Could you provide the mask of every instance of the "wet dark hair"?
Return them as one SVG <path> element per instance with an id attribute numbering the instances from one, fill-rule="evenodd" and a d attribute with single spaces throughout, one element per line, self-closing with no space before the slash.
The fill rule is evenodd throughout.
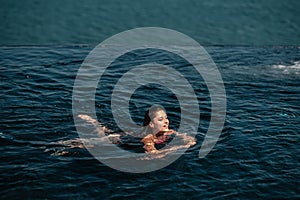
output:
<path id="1" fill-rule="evenodd" d="M 143 123 L 142 127 L 143 126 L 144 127 L 148 126 L 151 121 L 149 114 L 149 108 L 145 113 Z"/>
<path id="2" fill-rule="evenodd" d="M 162 111 L 166 112 L 164 108 L 163 107 L 163 106 L 155 104 L 149 108 L 145 113 L 143 123 L 143 127 L 144 127 L 148 126 L 151 121 L 155 116 L 155 113 L 162 110 Z"/>

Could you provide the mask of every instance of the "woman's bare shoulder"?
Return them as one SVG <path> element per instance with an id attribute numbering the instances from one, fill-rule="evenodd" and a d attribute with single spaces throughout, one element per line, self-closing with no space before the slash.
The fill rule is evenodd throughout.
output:
<path id="1" fill-rule="evenodd" d="M 151 134 L 149 134 L 144 137 L 145 138 L 151 138 L 155 137 Z"/>
<path id="2" fill-rule="evenodd" d="M 145 142 L 153 141 L 154 138 L 152 134 L 149 134 L 145 136 L 142 140 L 142 142 L 146 143 Z"/>

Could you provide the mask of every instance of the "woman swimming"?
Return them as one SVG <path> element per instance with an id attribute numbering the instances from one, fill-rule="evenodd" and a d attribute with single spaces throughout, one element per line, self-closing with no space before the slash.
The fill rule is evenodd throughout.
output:
<path id="1" fill-rule="evenodd" d="M 146 150 L 146 153 L 158 153 L 158 151 L 156 147 L 155 148 L 156 144 L 162 144 L 169 140 L 170 136 L 173 135 L 182 137 L 186 144 L 184 145 L 192 146 L 196 144 L 196 140 L 192 137 L 185 134 L 180 134 L 177 132 L 173 130 L 169 129 L 169 120 L 166 113 L 165 109 L 161 106 L 157 105 L 154 105 L 146 111 L 144 118 L 143 125 L 143 131 L 141 131 L 147 134 L 142 140 L 144 144 L 143 148 Z"/>
<path id="2" fill-rule="evenodd" d="M 165 110 L 162 106 L 158 105 L 154 105 L 148 109 L 145 114 L 143 122 L 142 131 L 140 135 L 145 135 L 141 141 L 144 145 L 145 152 L 148 154 L 159 154 L 166 153 L 166 149 L 162 151 L 163 150 L 158 150 L 156 146 L 160 145 L 164 145 L 172 136 L 178 136 L 183 139 L 184 145 L 179 146 L 171 148 L 174 150 L 181 148 L 187 148 L 196 144 L 196 140 L 192 137 L 185 134 L 181 134 L 169 128 L 169 121 Z M 92 124 L 96 127 L 96 132 L 101 133 L 107 133 L 106 136 L 113 143 L 117 144 L 120 139 L 120 135 L 116 134 L 108 134 L 114 132 L 100 123 L 96 120 L 87 115 L 77 115 L 82 119 Z"/>

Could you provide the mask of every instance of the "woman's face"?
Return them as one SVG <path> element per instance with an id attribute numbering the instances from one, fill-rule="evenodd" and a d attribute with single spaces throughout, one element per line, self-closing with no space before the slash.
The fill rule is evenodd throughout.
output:
<path id="1" fill-rule="evenodd" d="M 159 132 L 160 131 L 167 131 L 169 130 L 168 125 L 169 125 L 169 121 L 166 114 L 163 110 L 161 110 L 157 112 L 156 113 L 154 117 L 149 124 L 150 128 L 152 129 L 152 133 L 155 134 Z"/>

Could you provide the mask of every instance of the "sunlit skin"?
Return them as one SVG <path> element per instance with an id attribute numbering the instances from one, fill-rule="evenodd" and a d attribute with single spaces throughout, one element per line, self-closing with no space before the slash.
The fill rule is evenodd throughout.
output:
<path id="1" fill-rule="evenodd" d="M 170 137 L 170 135 L 174 134 L 177 136 L 181 137 L 183 139 L 184 143 L 181 147 L 183 147 L 187 148 L 196 144 L 196 140 L 192 137 L 185 134 L 181 134 L 171 129 L 169 129 L 169 121 L 168 117 L 166 113 L 163 109 L 159 109 L 159 110 L 153 113 L 152 117 L 148 123 L 150 123 L 146 126 L 150 129 L 148 133 L 142 140 L 144 144 L 143 149 L 144 147 L 146 154 L 150 154 L 154 153 L 156 155 L 160 153 L 166 153 L 166 152 L 158 150 L 155 148 L 155 144 L 162 144 L 166 142 Z M 96 127 L 96 131 L 100 133 L 99 134 L 104 132 L 108 133 L 112 133 L 114 131 L 112 131 L 96 120 L 87 115 L 78 115 L 78 117 L 92 124 Z M 115 134 L 110 134 L 106 137 L 110 136 L 114 136 L 114 140 L 116 138 Z"/>
<path id="2" fill-rule="evenodd" d="M 155 116 L 151 121 L 149 124 L 150 129 L 151 127 L 152 133 L 153 134 L 155 134 L 161 131 L 169 131 L 169 121 L 166 113 L 162 110 L 161 110 L 157 112 L 156 112 Z"/>
<path id="3" fill-rule="evenodd" d="M 164 110 L 160 110 L 156 112 L 154 116 L 151 120 L 149 124 L 149 126 L 151 130 L 151 134 L 149 134 L 141 140 L 144 144 L 144 148 L 146 151 L 146 153 L 157 153 L 160 151 L 155 148 L 155 144 L 160 143 L 162 143 L 168 140 L 168 136 L 172 134 L 176 134 L 177 136 L 181 136 L 187 143 L 188 147 L 196 144 L 196 140 L 193 138 L 184 134 L 179 134 L 173 130 L 169 129 L 169 120 Z"/>

